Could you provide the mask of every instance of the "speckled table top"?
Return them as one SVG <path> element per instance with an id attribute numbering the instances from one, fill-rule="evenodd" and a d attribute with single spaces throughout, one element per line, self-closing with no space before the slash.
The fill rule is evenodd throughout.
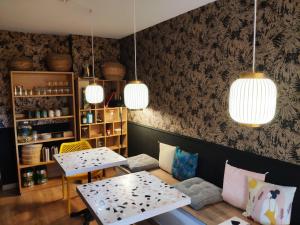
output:
<path id="1" fill-rule="evenodd" d="M 93 214 L 95 218 L 100 224 L 107 225 L 121 225 L 130 224 L 150 218 L 173 210 L 182 207 L 191 203 L 190 198 L 181 192 L 145 171 L 134 173 L 95 182 L 77 186 L 77 191 L 88 207 Z"/>
<path id="2" fill-rule="evenodd" d="M 70 176 L 82 173 L 86 173 L 107 168 L 123 165 L 127 163 L 127 159 L 106 147 L 101 148 L 97 148 L 85 150 L 74 152 L 58 154 L 54 155 L 54 158 L 62 169 L 65 176 Z"/>

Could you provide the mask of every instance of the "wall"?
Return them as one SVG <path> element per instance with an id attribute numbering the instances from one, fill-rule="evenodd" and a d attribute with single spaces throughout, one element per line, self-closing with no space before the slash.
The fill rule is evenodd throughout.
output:
<path id="1" fill-rule="evenodd" d="M 253 0 L 219 0 L 212 3 L 137 33 L 137 45 L 138 77 L 148 85 L 150 94 L 150 103 L 148 108 L 142 111 L 132 111 L 129 115 L 129 120 L 141 124 L 245 151 L 300 165 L 300 28 L 300 2 L 279 0 L 259 1 L 258 22 L 256 69 L 265 72 L 277 85 L 278 90 L 277 113 L 275 119 L 269 124 L 257 129 L 242 127 L 232 121 L 228 114 L 228 97 L 230 84 L 237 78 L 241 72 L 251 70 L 252 56 L 253 14 Z M 121 60 L 128 66 L 129 78 L 133 79 L 133 42 L 131 36 L 121 40 Z"/>
<path id="2" fill-rule="evenodd" d="M 3 121 L 5 128 L 0 129 L 0 141 L 6 141 L 0 148 L 0 156 L 1 160 L 0 171 L 2 171 L 3 183 L 11 183 L 16 181 L 15 161 L 13 141 L 12 122 L 12 114 L 10 92 L 11 94 L 10 83 L 9 64 L 14 57 L 26 56 L 32 58 L 33 62 L 33 70 L 47 70 L 45 59 L 49 53 L 58 53 L 71 54 L 73 59 L 73 69 L 76 75 L 80 74 L 82 70 L 82 65 L 91 64 L 91 38 L 86 36 L 73 35 L 65 36 L 41 34 L 36 34 L 2 31 L 0 29 L 0 121 Z M 102 62 L 113 60 L 119 60 L 120 56 L 120 49 L 118 40 L 117 40 L 94 37 L 95 59 L 95 69 L 97 77 L 101 74 L 100 70 Z M 34 103 L 37 106 L 47 106 L 51 108 L 51 105 L 60 105 L 59 99 L 53 99 L 56 101 L 39 101 L 38 103 Z M 25 108 L 33 105 L 32 101 L 28 101 L 24 106 Z"/>

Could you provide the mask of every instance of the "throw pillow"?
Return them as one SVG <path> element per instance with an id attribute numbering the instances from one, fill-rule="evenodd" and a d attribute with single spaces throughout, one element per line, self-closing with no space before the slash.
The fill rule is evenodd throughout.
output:
<path id="1" fill-rule="evenodd" d="M 245 214 L 254 220 L 264 225 L 270 225 L 268 224 L 277 225 L 285 225 L 290 224 L 291 213 L 293 200 L 296 189 L 296 187 L 281 186 L 268 183 L 249 177 L 248 180 L 249 193 L 249 197 L 246 212 Z"/>
<path id="2" fill-rule="evenodd" d="M 159 150 L 160 148 L 159 155 L 159 167 L 167 172 L 171 174 L 172 172 L 172 167 L 174 159 L 175 152 L 176 150 L 176 146 L 172 146 L 167 144 L 161 143 L 159 143 Z"/>
<path id="3" fill-rule="evenodd" d="M 172 173 L 173 177 L 179 180 L 183 180 L 195 177 L 196 173 L 197 166 L 198 162 L 198 153 L 190 153 L 182 150 L 178 147 L 176 147 L 175 155 L 172 169 Z"/>
<path id="4" fill-rule="evenodd" d="M 266 175 L 249 171 L 234 167 L 226 163 L 224 175 L 223 187 L 222 196 L 224 200 L 225 201 L 230 204 L 238 208 L 245 210 L 246 208 L 247 203 L 248 199 L 248 183 L 247 176 L 252 177 L 256 179 L 264 181 Z"/>

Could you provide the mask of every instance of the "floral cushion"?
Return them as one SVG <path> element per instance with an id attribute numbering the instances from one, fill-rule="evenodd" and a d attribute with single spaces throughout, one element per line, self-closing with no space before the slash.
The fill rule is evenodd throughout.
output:
<path id="1" fill-rule="evenodd" d="M 286 225 L 290 224 L 290 220 L 293 200 L 296 189 L 296 187 L 281 186 L 268 183 L 252 178 L 248 177 L 249 197 L 245 215 L 260 223 L 264 225 Z"/>
<path id="2" fill-rule="evenodd" d="M 198 163 L 198 153 L 190 153 L 182 150 L 178 147 L 177 146 L 175 153 L 174 160 L 172 168 L 172 173 L 173 177 L 179 180 L 185 180 L 196 176 L 196 171 Z"/>

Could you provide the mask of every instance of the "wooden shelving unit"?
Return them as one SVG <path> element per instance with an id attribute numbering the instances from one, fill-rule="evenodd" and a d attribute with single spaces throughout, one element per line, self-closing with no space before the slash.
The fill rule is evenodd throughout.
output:
<path id="1" fill-rule="evenodd" d="M 106 101 L 100 104 L 93 105 L 85 102 L 84 94 L 84 90 L 88 84 L 93 82 L 93 79 L 83 78 L 78 78 L 76 83 L 77 95 L 77 134 L 79 140 L 87 140 L 94 147 L 106 146 L 122 155 L 126 157 L 128 156 L 128 147 L 127 124 L 127 108 L 119 105 L 106 107 L 105 104 L 108 100 L 112 92 L 116 93 L 111 101 L 119 100 L 120 96 L 122 96 L 126 81 L 112 81 L 95 79 L 97 83 L 103 86 L 105 93 L 105 97 Z M 93 113 L 93 119 L 92 123 L 83 123 L 82 118 L 88 113 Z"/>
<path id="2" fill-rule="evenodd" d="M 18 185 L 20 194 L 30 191 L 33 191 L 50 187 L 60 184 L 61 179 L 56 177 L 49 178 L 46 184 L 35 185 L 32 187 L 22 187 L 22 172 L 29 169 L 33 171 L 40 166 L 45 166 L 48 171 L 52 169 L 50 167 L 55 165 L 54 161 L 41 162 L 29 165 L 25 164 L 22 164 L 21 155 L 22 151 L 21 150 L 24 145 L 35 144 L 41 143 L 48 146 L 54 144 L 59 147 L 62 142 L 73 141 L 76 139 L 76 116 L 75 101 L 74 74 L 71 72 L 25 71 L 11 71 L 11 91 L 13 111 L 13 115 L 15 136 L 16 156 L 18 175 Z M 56 117 L 34 118 L 26 118 L 28 117 L 21 118 L 17 117 L 17 114 L 26 114 L 26 106 L 21 105 L 23 102 L 31 104 L 37 101 L 41 101 L 45 102 L 52 98 L 56 98 L 65 102 L 65 107 L 69 109 L 68 115 L 63 115 Z M 46 140 L 39 139 L 35 141 L 22 142 L 18 142 L 18 128 L 19 124 L 26 121 L 30 123 L 35 131 L 35 127 L 39 126 L 39 130 L 38 133 L 44 133 L 43 129 L 50 128 L 54 132 L 72 131 L 73 135 L 62 137 L 46 139 Z M 45 93 L 47 94 L 35 93 L 33 90 L 37 88 L 50 88 L 48 83 L 55 83 L 62 89 L 61 84 L 66 84 L 65 89 L 67 93 Z M 14 89 L 17 86 L 21 86 L 27 90 L 32 90 L 32 92 L 22 94 Z M 50 126 L 58 123 L 61 122 L 67 126 L 67 130 L 56 130 L 58 126 Z M 50 131 L 45 130 L 45 134 Z"/>

